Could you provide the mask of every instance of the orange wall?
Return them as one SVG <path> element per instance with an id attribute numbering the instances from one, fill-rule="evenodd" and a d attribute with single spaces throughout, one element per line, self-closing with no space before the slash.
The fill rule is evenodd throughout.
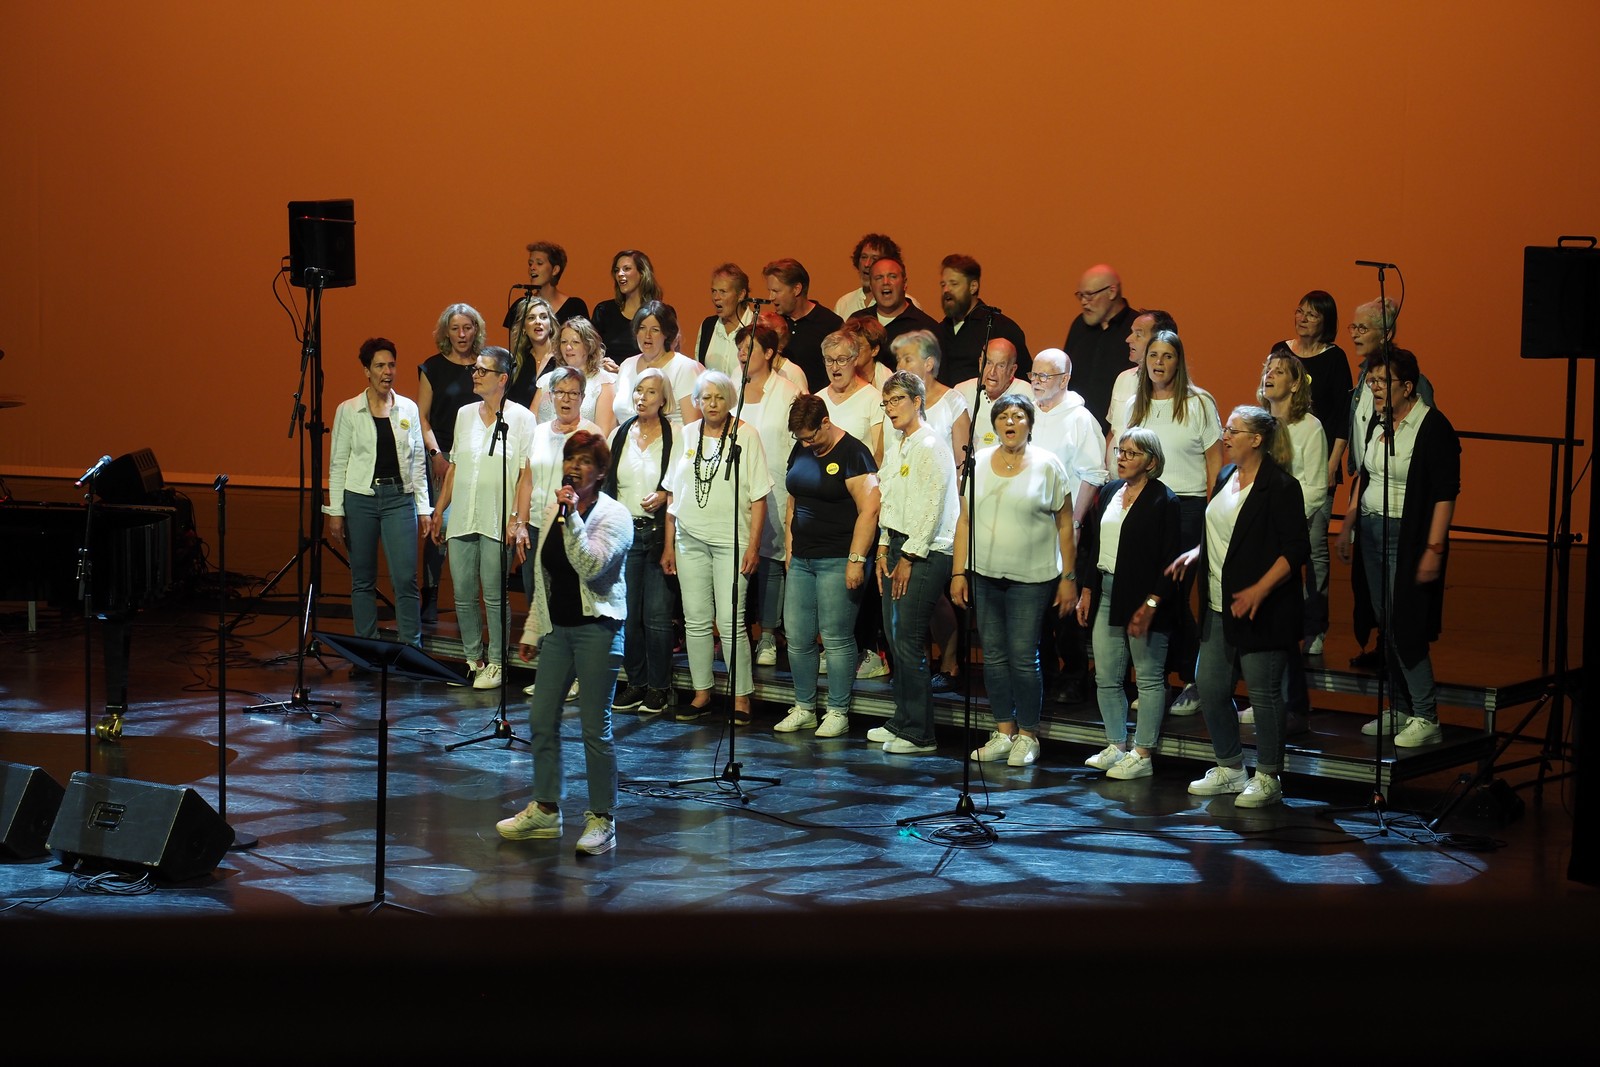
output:
<path id="1" fill-rule="evenodd" d="M 560 240 L 573 259 L 564 288 L 592 300 L 607 294 L 610 253 L 630 244 L 651 252 L 669 297 L 691 324 L 709 311 L 707 269 L 730 258 L 752 270 L 780 254 L 801 258 L 825 303 L 853 284 L 847 253 L 860 232 L 886 230 L 906 248 L 913 295 L 934 300 L 938 259 L 960 249 L 985 263 L 984 295 L 1023 323 L 1037 347 L 1063 337 L 1082 267 L 1104 258 L 1122 269 L 1132 301 L 1169 307 L 1180 319 L 1196 379 L 1227 405 L 1247 400 L 1268 345 L 1289 333 L 1295 300 L 1313 286 L 1334 291 L 1345 317 L 1377 284 L 1355 258 L 1398 262 L 1408 287 L 1400 340 L 1416 350 L 1458 429 L 1557 435 L 1563 426 L 1565 366 L 1518 360 L 1522 247 L 1600 229 L 1599 74 L 1570 53 L 1600 40 L 1600 6 L 1591 2 L 1343 3 L 812 3 L 807 5 L 431 3 L 95 3 L 0 7 L 0 394 L 25 401 L 0 413 L 0 472 L 76 474 L 98 455 L 151 446 L 171 480 L 294 484 L 299 460 L 286 431 L 300 372 L 300 336 L 273 297 L 272 278 L 287 250 L 287 200 L 354 197 L 360 283 L 325 297 L 326 411 L 362 385 L 354 349 L 370 333 L 396 338 L 404 364 L 426 356 L 437 311 L 465 299 L 497 321 L 531 238 Z M 1547 486 L 1545 453 L 1469 443 L 1461 524 L 1541 527 Z M 1580 368 L 1579 434 L 1587 437 L 1594 375 Z"/>

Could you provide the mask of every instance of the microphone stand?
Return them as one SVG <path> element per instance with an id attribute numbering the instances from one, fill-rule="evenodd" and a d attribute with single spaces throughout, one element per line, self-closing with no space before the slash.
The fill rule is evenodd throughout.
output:
<path id="1" fill-rule="evenodd" d="M 93 773 L 91 737 L 96 736 L 92 715 L 92 647 L 93 641 L 92 626 L 95 620 L 93 580 L 92 536 L 93 532 L 96 492 L 95 488 L 100 470 L 92 468 L 87 477 L 87 482 L 84 535 L 79 551 L 78 572 L 79 596 L 83 603 L 84 637 L 84 761 L 85 772 Z M 100 463 L 95 467 L 103 469 Z"/>
<path id="2" fill-rule="evenodd" d="M 981 349 L 972 413 L 972 430 L 969 434 L 958 482 L 967 499 L 967 562 L 963 575 L 967 580 L 968 596 L 960 650 L 963 686 L 963 732 L 962 785 L 956 806 L 952 809 L 898 819 L 897 826 L 906 826 L 926 821 L 956 817 L 970 820 L 981 836 L 990 842 L 998 839 L 996 832 L 980 818 L 971 795 L 971 770 L 973 746 L 971 656 L 976 620 L 977 601 L 975 523 L 975 443 L 983 399 L 986 395 L 984 380 L 988 362 L 987 353 L 996 309 L 991 309 L 986 323 L 984 344 Z M 984 814 L 1000 820 L 1005 817 L 1003 811 L 986 806 Z"/>
<path id="3" fill-rule="evenodd" d="M 227 588 L 225 559 L 226 537 L 226 510 L 225 487 L 229 480 L 227 474 L 219 474 L 213 484 L 218 504 L 218 569 L 219 581 L 217 632 L 218 696 L 218 791 L 217 811 L 223 822 L 227 821 L 226 781 L 227 767 L 226 694 L 226 667 L 227 663 L 225 641 L 227 629 L 225 621 Z M 228 851 L 246 850 L 256 847 L 260 840 L 254 836 L 236 831 Z"/>
<path id="4" fill-rule="evenodd" d="M 742 764 L 736 760 L 737 727 L 734 712 L 738 650 L 745 642 L 745 627 L 737 623 L 744 604 L 739 592 L 740 566 L 739 530 L 740 520 L 739 496 L 741 481 L 738 474 L 742 450 L 738 442 L 738 429 L 745 401 L 745 391 L 750 379 L 747 361 L 742 372 L 738 401 L 725 433 L 724 446 L 728 463 L 724 471 L 724 479 L 731 482 L 733 499 L 732 518 L 733 545 L 732 556 L 734 564 L 730 600 L 730 618 L 735 624 L 724 643 L 727 672 L 726 707 L 726 723 L 729 739 L 728 760 L 720 775 L 699 777 L 671 782 L 670 787 L 719 782 L 729 782 L 742 804 L 749 805 L 752 796 L 742 787 L 741 782 L 750 781 L 774 785 L 780 784 L 780 778 L 743 775 Z M 759 535 L 752 528 L 751 539 Z"/>
<path id="5" fill-rule="evenodd" d="M 326 280 L 322 272 L 308 271 L 316 283 L 308 289 L 308 311 L 302 351 L 302 373 L 309 369 L 311 380 L 310 421 L 302 425 L 310 440 L 311 494 L 309 530 L 296 557 L 297 575 L 301 556 L 308 552 L 310 557 L 310 580 L 304 591 L 296 654 L 296 684 L 288 700 L 268 702 L 247 707 L 247 712 L 277 709 L 304 712 L 315 724 L 322 721 L 317 706 L 339 708 L 338 700 L 313 700 L 305 683 L 305 657 L 308 651 L 320 658 L 320 648 L 313 640 L 317 619 L 316 605 L 321 581 L 321 560 L 324 543 L 321 505 L 322 497 L 322 439 L 326 429 L 322 419 L 323 376 L 321 358 L 321 307 L 323 290 Z M 296 396 L 296 417 L 305 410 Z"/>
<path id="6" fill-rule="evenodd" d="M 507 400 L 503 392 L 495 412 L 495 425 L 492 431 L 489 454 L 493 456 L 496 440 L 501 443 L 500 511 L 501 557 L 499 625 L 502 643 L 501 677 L 497 708 L 490 733 L 446 746 L 446 751 L 453 751 L 464 746 L 492 740 L 504 740 L 507 749 L 515 742 L 530 744 L 513 733 L 506 717 L 506 699 L 510 663 L 507 590 L 511 549 L 507 532 L 509 493 L 506 483 L 509 476 L 509 452 L 508 429 L 503 412 Z M 533 563 L 531 557 L 525 557 L 524 566 Z"/>

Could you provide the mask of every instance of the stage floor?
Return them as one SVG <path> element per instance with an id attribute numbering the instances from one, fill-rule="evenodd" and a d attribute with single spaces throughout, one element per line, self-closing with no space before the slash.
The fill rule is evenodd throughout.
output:
<path id="1" fill-rule="evenodd" d="M 1467 763 L 1390 782 L 1380 816 L 1369 783 L 1290 769 L 1284 805 L 1253 812 L 1185 791 L 1209 760 L 1163 752 L 1150 779 L 1118 783 L 1081 765 L 1101 745 L 1066 732 L 1095 726 L 1086 709 L 1054 708 L 1040 763 L 1027 769 L 965 763 L 959 756 L 987 733 L 981 705 L 972 734 L 946 721 L 934 756 L 890 757 L 862 739 L 877 717 L 860 713 L 845 739 L 774 734 L 784 679 L 769 670 L 751 728 L 623 714 L 615 718 L 623 785 L 616 851 L 595 858 L 574 855 L 584 801 L 576 720 L 565 721 L 566 831 L 561 841 L 505 843 L 493 823 L 529 801 L 531 758 L 520 743 L 456 744 L 485 734 L 499 706 L 496 693 L 390 678 L 383 841 L 379 842 L 379 680 L 328 654 L 297 661 L 293 614 L 228 614 L 225 711 L 219 714 L 217 608 L 202 597 L 139 617 L 126 737 L 85 747 L 84 635 L 78 619 L 48 611 L 33 634 L 15 609 L 0 618 L 0 761 L 42 768 L 64 786 L 77 770 L 193 789 L 255 847 L 228 852 L 209 877 L 112 895 L 49 857 L 0 863 L 4 935 L 36 980 L 26 1006 L 50 1016 L 85 997 L 65 992 L 92 964 L 96 989 L 115 974 L 119 997 L 160 1002 L 163 981 L 206 1009 L 207 1033 L 260 1005 L 325 1011 L 328 996 L 385 1014 L 317 1047 L 323 1053 L 384 1049 L 540 1048 L 537 1035 L 496 1022 L 526 1013 L 551 1022 L 552 1043 L 650 1050 L 716 1047 L 732 1036 L 767 1060 L 832 1049 L 826 1035 L 851 1033 L 852 1049 L 991 1049 L 1034 1003 L 1053 1044 L 1114 1052 L 1127 1035 L 1134 983 L 1161 983 L 1162 1013 L 1225 982 L 1241 1033 L 1304 1039 L 1305 1013 L 1340 1008 L 1319 1048 L 1357 1052 L 1381 1030 L 1388 1050 L 1498 1047 L 1467 1030 L 1488 995 L 1507 1047 L 1536 1047 L 1558 1008 L 1591 1002 L 1598 978 L 1566 973 L 1600 943 L 1593 891 L 1565 877 L 1572 845 L 1570 780 L 1552 776 L 1536 803 L 1533 765 L 1494 775 L 1500 787 L 1460 791 Z M 1538 676 L 1537 587 L 1532 616 L 1501 613 L 1439 646 L 1440 679 L 1489 687 Z M 1331 693 L 1313 716 L 1313 733 L 1342 738 L 1365 718 L 1358 699 Z M 1142 1052 L 1208 1048 L 1212 1026 L 1195 1023 L 1142 1037 Z M 1433 1021 L 1424 1044 L 1404 1019 L 1347 1025 L 1374 995 L 1386 1019 L 1407 1004 Z M 1282 981 L 1303 1010 L 1259 1020 L 1254 989 Z M 1457 566 L 1453 617 L 1473 614 L 1478 568 Z M 1504 754 L 1505 763 L 1538 755 L 1545 713 Z M 290 699 L 303 673 L 321 721 L 296 708 L 243 709 Z M 517 672 L 506 718 L 525 737 L 524 672 Z M 563 984 L 561 1010 L 533 1003 L 551 978 Z M 1481 730 L 1482 710 L 1450 709 L 1456 727 Z M 1502 581 L 1505 557 L 1483 548 L 1483 570 Z M 955 807 L 966 795 L 974 813 L 904 824 Z M 745 796 L 722 778 L 731 758 L 741 764 Z M 1490 666 L 1488 653 L 1516 637 L 1507 666 Z M 1330 638 L 1329 661 L 1353 655 L 1353 642 Z M 448 617 L 429 647 L 448 660 Z M 946 994 L 975 1009 L 944 1019 Z M 349 628 L 330 603 L 325 630 Z"/>

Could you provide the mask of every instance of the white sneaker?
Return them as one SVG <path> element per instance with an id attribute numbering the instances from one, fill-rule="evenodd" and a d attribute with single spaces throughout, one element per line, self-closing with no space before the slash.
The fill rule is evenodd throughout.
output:
<path id="1" fill-rule="evenodd" d="M 466 676 L 465 680 L 447 682 L 446 684 L 452 687 L 465 687 L 472 686 L 478 672 L 483 668 L 484 664 L 476 661 L 466 661 L 464 665 Z"/>
<path id="2" fill-rule="evenodd" d="M 905 738 L 895 737 L 884 743 L 882 749 L 885 753 L 896 754 L 934 754 L 937 750 L 937 744 L 918 744 Z"/>
<path id="3" fill-rule="evenodd" d="M 818 670 L 819 676 L 826 676 L 828 673 L 828 655 L 825 649 L 818 648 Z"/>
<path id="4" fill-rule="evenodd" d="M 970 758 L 978 762 L 999 762 L 1007 759 L 1013 746 L 1012 736 L 994 730 L 983 747 L 972 752 Z"/>
<path id="5" fill-rule="evenodd" d="M 1140 703 L 1140 697 L 1136 696 L 1130 701 L 1129 707 L 1130 711 L 1137 713 L 1139 711 Z"/>
<path id="6" fill-rule="evenodd" d="M 859 680 L 864 680 L 886 676 L 891 672 L 882 654 L 875 651 L 868 651 L 863 654 L 855 676 Z"/>
<path id="7" fill-rule="evenodd" d="M 1106 770 L 1107 777 L 1122 780 L 1129 780 L 1151 776 L 1153 772 L 1153 760 L 1147 756 L 1141 756 L 1135 749 L 1130 749 L 1119 762 Z"/>
<path id="8" fill-rule="evenodd" d="M 1121 760 L 1128 753 L 1114 744 L 1109 743 L 1104 749 L 1087 759 L 1084 765 L 1097 770 L 1107 770 Z"/>
<path id="9" fill-rule="evenodd" d="M 561 837 L 561 816 L 559 811 L 546 813 L 535 803 L 530 803 L 520 813 L 495 823 L 499 835 L 508 840 L 554 839 Z"/>
<path id="10" fill-rule="evenodd" d="M 869 729 L 866 735 L 866 740 L 872 743 L 883 744 L 896 739 L 898 735 L 894 734 L 885 727 L 879 726 Z"/>
<path id="11" fill-rule="evenodd" d="M 1200 710 L 1200 699 L 1197 688 L 1194 684 L 1189 683 L 1167 709 L 1170 714 L 1179 716 L 1192 715 Z"/>
<path id="12" fill-rule="evenodd" d="M 500 686 L 502 669 L 500 663 L 487 663 L 475 673 L 472 685 L 473 689 L 482 690 L 494 689 Z"/>
<path id="13" fill-rule="evenodd" d="M 787 714 L 774 727 L 774 731 L 782 733 L 797 732 L 806 729 L 811 729 L 817 727 L 817 718 L 814 710 L 791 706 Z"/>
<path id="14" fill-rule="evenodd" d="M 608 815 L 599 815 L 591 811 L 584 811 L 585 829 L 575 845 L 578 854 L 597 855 L 609 851 L 615 847 L 616 840 L 615 820 Z"/>
<path id="15" fill-rule="evenodd" d="M 1282 788 L 1278 779 L 1258 771 L 1235 800 L 1235 806 L 1245 808 L 1257 808 L 1283 802 Z"/>
<path id="16" fill-rule="evenodd" d="M 1013 767 L 1020 767 L 1032 765 L 1037 760 L 1040 749 L 1040 743 L 1036 738 L 1026 734 L 1020 733 L 1012 740 L 1012 745 L 1007 758 L 1007 765 Z"/>
<path id="17" fill-rule="evenodd" d="M 1386 710 L 1378 717 L 1364 724 L 1361 729 L 1361 733 L 1366 736 L 1376 736 L 1381 732 L 1390 736 L 1395 736 L 1405 727 L 1409 716 L 1392 708 Z"/>
<path id="18" fill-rule="evenodd" d="M 1325 634 L 1318 634 L 1307 643 L 1305 650 L 1305 655 L 1320 656 L 1323 652 L 1325 640 Z"/>
<path id="19" fill-rule="evenodd" d="M 1250 776 L 1243 768 L 1229 768 L 1218 765 L 1209 769 L 1202 778 L 1191 782 L 1188 787 L 1188 792 L 1192 795 L 1207 796 L 1242 793 L 1246 787 Z"/>
<path id="20" fill-rule="evenodd" d="M 1237 711 L 1238 721 L 1242 724 L 1254 724 L 1255 720 L 1253 706 L 1248 706 Z"/>
<path id="21" fill-rule="evenodd" d="M 1394 738 L 1393 742 L 1396 747 L 1419 747 L 1427 744 L 1436 743 L 1442 740 L 1442 730 L 1437 723 L 1413 715 Z"/>
<path id="22" fill-rule="evenodd" d="M 846 735 L 849 731 L 849 714 L 829 711 L 825 714 L 814 735 L 819 738 L 833 738 Z"/>
<path id="23" fill-rule="evenodd" d="M 762 634 L 754 649 L 754 665 L 759 666 L 775 666 L 777 662 L 777 648 L 775 638 L 772 633 L 768 632 Z"/>
<path id="24" fill-rule="evenodd" d="M 577 699 L 579 692 L 579 683 L 575 678 L 566 695 L 566 702 L 571 702 Z"/>
<path id="25" fill-rule="evenodd" d="M 521 690 L 525 695 L 530 696 L 534 694 L 536 686 L 536 682 L 534 683 L 530 683 Z"/>

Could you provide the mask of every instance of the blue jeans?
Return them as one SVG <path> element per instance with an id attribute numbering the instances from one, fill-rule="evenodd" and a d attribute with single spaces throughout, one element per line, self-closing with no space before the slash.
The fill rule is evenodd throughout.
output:
<path id="1" fill-rule="evenodd" d="M 378 636 L 376 602 L 377 555 L 380 539 L 387 560 L 395 598 L 396 627 L 401 642 L 421 647 L 420 600 L 417 587 L 418 523 L 413 494 L 399 486 L 376 486 L 372 497 L 347 491 L 343 496 L 352 580 L 351 595 L 353 627 L 357 636 L 370 639 Z"/>
<path id="2" fill-rule="evenodd" d="M 757 581 L 759 604 L 759 619 L 763 636 L 783 628 L 783 605 L 786 581 L 786 571 L 784 560 L 761 556 L 759 563 Z"/>
<path id="3" fill-rule="evenodd" d="M 713 660 L 713 626 L 720 632 L 725 662 L 733 665 L 735 696 L 746 696 L 753 691 L 751 664 L 752 653 L 744 620 L 748 578 L 740 573 L 733 545 L 712 545 L 678 528 L 676 537 L 676 559 L 683 610 L 686 648 L 692 686 L 698 691 L 711 690 L 715 683 Z"/>
<path id="4" fill-rule="evenodd" d="M 1277 775 L 1282 771 L 1286 709 L 1282 698 L 1290 653 L 1284 649 L 1248 652 L 1236 651 L 1225 637 L 1221 612 L 1207 611 L 1202 620 L 1197 679 L 1202 711 L 1217 762 L 1226 767 L 1240 768 L 1243 764 L 1238 715 L 1232 699 L 1236 677 L 1241 673 L 1253 708 L 1257 745 L 1257 771 Z"/>
<path id="5" fill-rule="evenodd" d="M 501 616 L 505 601 L 505 562 L 502 542 L 475 533 L 447 539 L 458 623 L 465 658 L 469 663 L 484 661 L 485 617 L 488 623 L 488 663 L 501 663 L 503 659 Z M 510 629 L 510 620 L 507 614 L 506 629 Z M 479 606 L 480 594 L 483 606 Z"/>
<path id="6" fill-rule="evenodd" d="M 1191 597 L 1199 568 L 1189 567 L 1179 582 L 1177 616 L 1169 638 L 1167 668 L 1177 674 L 1179 682 L 1188 683 L 1196 680 L 1199 635 Z M 1203 496 L 1195 497 L 1179 496 L 1180 551 L 1187 551 L 1198 545 L 1204 534 L 1204 518 L 1207 499 Z"/>
<path id="7" fill-rule="evenodd" d="M 911 563 L 910 576 L 904 593 L 897 601 L 888 587 L 880 589 L 884 630 L 894 662 L 891 679 L 895 711 L 885 727 L 898 737 L 919 745 L 934 744 L 935 736 L 930 670 L 927 656 L 933 612 L 950 579 L 953 558 L 947 553 L 931 553 L 924 561 Z M 899 564 L 906 536 L 891 530 L 886 563 L 891 570 Z"/>
<path id="8" fill-rule="evenodd" d="M 846 558 L 795 558 L 790 561 L 786 594 L 786 631 L 789 661 L 795 692 L 795 706 L 816 710 L 820 658 L 816 646 L 819 634 L 829 663 L 828 711 L 843 713 L 850 711 L 858 654 L 854 631 L 862 590 L 846 588 Z"/>
<path id="9" fill-rule="evenodd" d="M 1059 582 L 1053 580 L 1033 584 L 990 578 L 978 573 L 973 591 L 976 598 L 977 621 L 983 648 L 983 673 L 990 707 L 996 723 L 1011 721 L 1021 730 L 1036 733 L 1041 717 L 1043 687 L 1039 669 L 1039 639 L 1044 611 L 1048 609 Z"/>
<path id="10" fill-rule="evenodd" d="M 659 522 L 650 527 L 635 525 L 634 541 L 625 558 L 625 578 L 627 590 L 627 612 L 623 664 L 630 685 L 665 690 L 671 686 L 673 631 L 670 591 L 660 561 L 664 540 L 663 525 Z"/>
<path id="11" fill-rule="evenodd" d="M 1165 660 L 1169 637 L 1167 633 L 1151 630 L 1142 637 L 1129 636 L 1124 628 L 1109 623 L 1113 575 L 1102 572 L 1092 625 L 1097 700 L 1108 741 L 1122 747 L 1126 745 L 1129 704 L 1123 682 L 1131 659 L 1140 699 L 1134 742 L 1139 749 L 1153 749 L 1158 742 L 1165 709 Z"/>
<path id="12" fill-rule="evenodd" d="M 535 554 L 537 549 L 540 532 L 538 528 L 530 524 L 527 528 L 529 543 L 528 550 L 520 567 L 520 580 L 530 611 L 533 603 L 534 588 L 539 567 Z"/>
<path id="13" fill-rule="evenodd" d="M 1307 571 L 1307 580 L 1304 584 L 1304 615 L 1306 636 L 1310 638 L 1326 633 L 1329 623 L 1328 589 L 1330 566 L 1328 531 L 1332 512 L 1334 493 L 1330 490 L 1322 507 L 1313 512 L 1309 519 L 1310 561 Z"/>
<path id="14" fill-rule="evenodd" d="M 566 695 L 574 679 L 580 683 L 578 702 L 585 757 L 589 810 L 599 813 L 612 812 L 616 802 L 618 775 L 611 719 L 612 700 L 624 649 L 621 620 L 600 619 L 577 626 L 556 626 L 542 637 L 529 718 L 529 741 L 534 763 L 533 800 L 559 806 L 564 778 L 560 740 L 560 720 Z"/>
<path id="15" fill-rule="evenodd" d="M 1387 579 L 1389 591 L 1397 584 L 1397 563 L 1400 520 L 1363 514 L 1359 517 L 1356 535 L 1361 541 L 1361 559 L 1367 582 L 1373 611 L 1379 617 L 1379 628 L 1386 642 L 1391 706 L 1400 714 L 1419 717 L 1435 724 L 1438 720 L 1436 683 L 1431 664 L 1431 657 L 1425 652 L 1414 665 L 1404 664 L 1389 632 L 1391 628 L 1383 624 L 1382 614 L 1384 603 L 1392 603 L 1392 594 L 1386 602 L 1383 582 Z M 1384 556 L 1384 523 L 1389 525 L 1387 565 L 1380 568 L 1380 558 Z M 1403 580 L 1414 581 L 1414 575 L 1407 575 Z"/>

